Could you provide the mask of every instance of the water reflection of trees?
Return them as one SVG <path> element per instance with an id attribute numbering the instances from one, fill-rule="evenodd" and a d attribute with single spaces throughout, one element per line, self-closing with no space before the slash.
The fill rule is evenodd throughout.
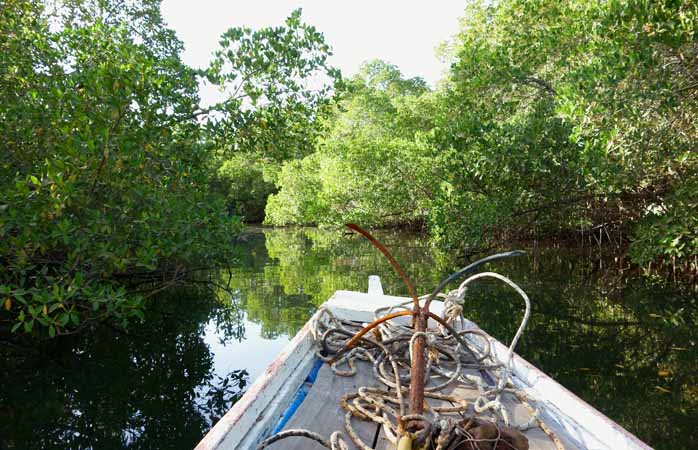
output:
<path id="1" fill-rule="evenodd" d="M 266 230 L 244 238 L 244 245 L 250 245 L 250 265 L 244 264 L 237 271 L 232 283 L 235 289 L 244 294 L 242 300 L 249 319 L 262 325 L 263 336 L 271 338 L 282 334 L 293 335 L 307 320 L 313 312 L 338 289 L 366 291 L 368 274 L 380 274 L 386 291 L 391 293 L 404 294 L 406 290 L 387 262 L 379 256 L 367 241 L 356 236 L 348 236 L 342 231 L 330 231 L 308 228 L 284 230 Z M 421 236 L 387 232 L 377 233 L 382 240 L 394 250 L 397 258 L 404 262 L 413 279 L 422 286 L 430 286 L 436 282 L 437 271 L 433 257 L 426 251 Z"/>
<path id="2" fill-rule="evenodd" d="M 247 382 L 245 370 L 236 370 L 221 377 L 213 371 L 213 356 L 203 338 L 204 327 L 216 319 L 230 321 L 230 309 L 204 291 L 169 293 L 148 311 L 146 321 L 125 333 L 105 327 L 98 328 L 87 334 L 51 341 L 42 346 L 25 349 L 17 345 L 6 345 L 0 354 L 3 369 L 0 373 L 0 448 L 84 449 L 148 449 L 157 448 L 190 449 L 202 438 L 213 422 L 223 415 L 239 397 Z M 218 331 L 233 340 L 240 327 Z"/>
<path id="3" fill-rule="evenodd" d="M 579 395 L 657 448 L 681 448 L 697 440 L 694 424 L 698 419 L 698 356 L 695 331 L 698 320 L 698 307 L 695 294 L 648 280 L 624 267 L 623 262 L 589 249 L 579 252 L 552 248 L 530 250 L 528 256 L 496 264 L 490 268 L 511 277 L 529 293 L 534 304 L 533 318 L 519 349 L 521 354 Z M 365 290 L 367 274 L 380 274 L 387 294 L 405 294 L 405 290 L 389 266 L 367 242 L 337 232 L 312 229 L 289 230 L 266 230 L 252 239 L 255 256 L 250 269 L 240 269 L 234 282 L 243 294 L 241 301 L 250 320 L 261 323 L 265 335 L 293 334 L 302 326 L 316 308 L 338 289 Z M 504 342 L 513 336 L 523 309 L 516 296 L 495 282 L 484 281 L 470 288 L 466 315 Z M 380 237 L 406 267 L 421 292 L 425 292 L 453 268 L 448 261 L 432 256 L 428 243 L 419 237 L 383 232 Z"/>

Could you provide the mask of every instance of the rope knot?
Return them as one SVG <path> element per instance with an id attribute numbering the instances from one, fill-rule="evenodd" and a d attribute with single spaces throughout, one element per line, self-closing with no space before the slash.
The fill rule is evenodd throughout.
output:
<path id="1" fill-rule="evenodd" d="M 464 310 L 465 296 L 467 288 L 462 286 L 457 290 L 450 291 L 447 295 L 444 301 L 444 308 L 442 317 L 449 325 L 453 325 L 457 320 L 461 318 Z M 440 325 L 441 332 L 445 335 L 446 331 L 443 326 Z"/>

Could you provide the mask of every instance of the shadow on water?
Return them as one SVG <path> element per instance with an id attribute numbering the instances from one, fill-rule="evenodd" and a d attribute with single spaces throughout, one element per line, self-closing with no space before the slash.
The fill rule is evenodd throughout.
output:
<path id="1" fill-rule="evenodd" d="M 182 290 L 159 297 L 148 312 L 146 321 L 124 333 L 103 326 L 83 335 L 59 339 L 32 350 L 3 346 L 0 362 L 0 448 L 191 449 L 219 417 L 237 400 L 248 384 L 323 302 L 339 289 L 366 291 L 368 274 L 380 274 L 387 294 L 406 295 L 406 290 L 389 265 L 365 240 L 341 232 L 313 229 L 251 230 L 239 238 L 239 257 L 233 269 L 215 275 L 221 285 L 230 285 L 232 295 L 202 290 Z M 534 304 L 531 322 L 517 352 L 587 401 L 658 449 L 691 448 L 697 443 L 698 403 L 698 351 L 695 344 L 698 307 L 695 291 L 669 287 L 622 268 L 624 264 L 590 249 L 582 251 L 550 247 L 530 249 L 526 256 L 490 265 L 486 268 L 508 276 L 528 292 Z M 505 343 L 513 336 L 524 307 L 515 295 L 495 281 L 481 281 L 469 288 L 465 315 Z M 423 237 L 401 233 L 382 232 L 377 234 L 405 267 L 420 292 L 427 292 L 456 266 L 445 257 L 435 254 Z"/>
<path id="2" fill-rule="evenodd" d="M 249 381 L 244 368 L 219 375 L 213 368 L 213 356 L 203 338 L 205 324 L 220 321 L 230 323 L 230 310 L 211 298 L 211 293 L 188 289 L 161 296 L 149 310 L 146 323 L 133 325 L 127 334 L 104 326 L 78 336 L 70 336 L 28 348 L 4 346 L 0 375 L 0 449 L 191 449 L 215 421 L 219 419 L 240 396 Z M 241 331 L 238 327 L 221 327 L 221 335 L 233 341 Z"/>

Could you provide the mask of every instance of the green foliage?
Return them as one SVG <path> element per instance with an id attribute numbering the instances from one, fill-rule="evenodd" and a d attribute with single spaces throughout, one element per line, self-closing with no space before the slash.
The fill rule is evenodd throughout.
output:
<path id="1" fill-rule="evenodd" d="M 278 166 L 283 161 L 301 158 L 311 153 L 315 141 L 322 129 L 318 118 L 329 105 L 333 87 L 341 78 L 337 70 L 328 65 L 327 59 L 332 54 L 322 34 L 313 27 L 301 21 L 301 10 L 297 9 L 289 16 L 284 25 L 254 30 L 247 28 L 232 28 L 223 34 L 220 44 L 222 48 L 215 53 L 214 60 L 204 73 L 208 81 L 217 85 L 226 93 L 226 99 L 210 109 L 223 115 L 213 114 L 208 124 L 208 132 L 220 150 L 219 188 L 228 196 L 230 209 L 244 215 L 247 221 L 261 222 L 267 198 L 274 190 Z M 247 182 L 252 182 L 249 192 L 244 193 L 242 188 Z M 258 178 L 261 171 L 265 180 Z"/>
<path id="2" fill-rule="evenodd" d="M 320 176 L 320 166 L 319 155 L 314 154 L 300 160 L 291 160 L 282 165 L 277 181 L 280 191 L 270 196 L 266 205 L 265 222 L 276 225 L 301 224 L 316 224 L 320 223 L 329 216 L 330 212 L 328 207 L 320 197 L 322 190 L 322 182 Z"/>
<path id="3" fill-rule="evenodd" d="M 631 256 L 643 266 L 664 260 L 680 268 L 696 268 L 698 225 L 696 218 L 698 95 L 696 28 L 698 11 L 696 2 L 635 0 L 624 2 L 517 0 L 468 2 L 460 33 L 450 42 L 452 70 L 434 92 L 419 78 L 404 78 L 395 66 L 377 60 L 364 65 L 358 75 L 344 82 L 327 61 L 331 53 L 323 35 L 293 12 L 282 26 L 261 29 L 233 28 L 226 32 L 209 68 L 196 71 L 180 62 L 181 44 L 162 21 L 158 1 L 113 2 L 97 0 L 69 0 L 56 7 L 28 0 L 5 1 L 0 29 L 0 133 L 4 146 L 0 161 L 0 327 L 56 335 L 107 317 L 124 324 L 141 318 L 146 294 L 185 279 L 204 261 L 207 267 L 231 261 L 229 242 L 241 227 L 234 215 L 275 224 L 336 224 L 351 222 L 380 226 L 425 223 L 440 246 L 460 256 L 490 246 L 501 239 L 577 231 L 619 231 L 632 238 Z M 196 89 L 203 78 L 227 94 L 222 102 L 201 110 Z"/>
<path id="4" fill-rule="evenodd" d="M 274 173 L 278 166 L 270 161 L 252 159 L 252 155 L 242 154 L 234 154 L 223 162 L 217 172 L 216 183 L 221 191 L 226 193 L 229 213 L 242 217 L 246 222 L 261 223 L 264 218 L 264 207 L 269 196 L 275 191 L 274 180 L 278 176 Z"/>
<path id="5" fill-rule="evenodd" d="M 277 184 L 280 191 L 268 203 L 266 221 L 273 224 L 362 222 L 374 226 L 425 220 L 439 246 L 463 256 L 514 238 L 590 232 L 630 236 L 634 262 L 644 264 L 668 258 L 681 267 L 696 269 L 698 227 L 694 211 L 698 182 L 698 160 L 695 153 L 698 118 L 697 44 L 698 7 L 695 2 L 634 0 L 627 2 L 516 0 L 492 2 L 474 0 L 467 4 L 460 32 L 449 45 L 452 70 L 433 93 L 420 80 L 405 80 L 395 67 L 379 62 L 369 64 L 347 84 L 338 105 L 327 118 L 327 131 L 316 143 L 315 153 L 299 162 L 287 163 Z"/>
<path id="6" fill-rule="evenodd" d="M 325 102 L 333 87 L 332 81 L 340 78 L 339 72 L 328 65 L 327 59 L 331 54 L 329 47 L 324 41 L 324 36 L 313 27 L 301 22 L 301 10 L 297 9 L 286 19 L 285 26 L 269 27 L 258 30 L 243 27 L 230 29 L 223 34 L 220 41 L 221 49 L 215 52 L 213 61 L 203 73 L 210 82 L 221 87 L 228 95 L 218 108 L 223 108 L 231 114 L 223 118 L 222 123 L 239 130 L 246 120 L 291 120 L 311 114 L 317 107 Z M 250 149 L 255 147 L 254 142 L 241 141 L 238 145 Z M 307 82 L 314 77 L 321 77 L 312 86 Z M 249 131 L 266 131 L 252 125 Z M 277 151 L 290 151 L 277 146 Z M 246 101 L 248 108 L 241 108 Z"/>
<path id="7" fill-rule="evenodd" d="M 224 246 L 239 229 L 238 220 L 226 216 L 222 201 L 209 193 L 208 165 L 212 155 L 209 147 L 201 143 L 200 126 L 193 113 L 198 109 L 197 80 L 194 71 L 182 64 L 178 56 L 182 46 L 161 23 L 157 2 L 136 2 L 126 14 L 118 6 L 99 2 L 67 2 L 58 12 L 45 11 L 40 3 L 19 1 L 5 3 L 0 33 L 0 130 L 4 147 L 0 160 L 0 185 L 4 196 L 0 202 L 0 282 L 4 308 L 0 322 L 30 333 L 39 326 L 52 337 L 97 319 L 110 318 L 124 324 L 143 317 L 143 294 L 186 278 L 188 270 L 206 260 L 208 264 L 227 263 L 229 250 Z"/>
<path id="8" fill-rule="evenodd" d="M 0 44 L 0 134 L 6 147 L 0 158 L 0 185 L 6 194 L 0 203 L 0 292 L 2 296 L 0 324 L 33 333 L 37 324 L 52 337 L 101 319 L 113 319 L 122 324 L 143 318 L 144 300 L 149 294 L 190 278 L 201 267 L 230 264 L 233 238 L 241 228 L 238 216 L 260 221 L 267 196 L 274 191 L 280 162 L 309 154 L 320 127 L 319 117 L 340 74 L 326 63 L 330 52 L 321 33 L 301 21 L 301 10 L 294 11 L 283 26 L 261 29 L 233 28 L 224 33 L 211 65 L 205 70 L 194 70 L 181 63 L 182 44 L 163 22 L 157 0 L 143 0 L 127 3 L 92 0 L 71 0 L 49 7 L 38 2 L 14 0 L 3 5 Z M 201 110 L 197 90 L 201 78 L 219 86 L 228 96 L 220 103 Z"/>
<path id="9" fill-rule="evenodd" d="M 631 251 L 633 260 L 643 265 L 649 265 L 660 256 L 664 261 L 671 261 L 673 270 L 692 263 L 696 267 L 696 255 L 698 255 L 698 208 L 698 180 L 694 179 L 679 187 L 667 197 L 661 207 L 656 207 L 638 222 L 635 229 L 635 238 Z"/>
<path id="10" fill-rule="evenodd" d="M 694 216 L 680 211 L 695 194 L 696 162 L 694 152 L 696 141 L 696 31 L 698 8 L 694 2 L 668 1 L 593 2 L 580 0 L 569 2 L 514 0 L 494 3 L 473 1 L 466 11 L 461 33 L 455 38 L 454 64 L 449 78 L 445 83 L 444 108 L 434 135 L 449 176 L 448 189 L 439 191 L 431 217 L 434 232 L 445 246 L 477 248 L 497 238 L 580 229 L 627 229 L 635 224 L 634 254 L 641 263 L 675 252 L 665 244 L 688 241 L 697 234 Z M 673 225 L 652 232 L 658 213 Z"/>
<path id="11" fill-rule="evenodd" d="M 364 64 L 359 74 L 347 82 L 338 104 L 326 119 L 327 132 L 317 141 L 316 152 L 300 161 L 292 161 L 285 164 L 278 181 L 279 193 L 271 197 L 267 206 L 266 222 L 274 224 L 339 224 L 349 222 L 380 225 L 406 223 L 420 218 L 430 193 L 425 175 L 430 171 L 429 160 L 432 150 L 420 134 L 428 129 L 430 121 L 431 97 L 423 79 L 404 79 L 396 67 L 379 61 Z"/>

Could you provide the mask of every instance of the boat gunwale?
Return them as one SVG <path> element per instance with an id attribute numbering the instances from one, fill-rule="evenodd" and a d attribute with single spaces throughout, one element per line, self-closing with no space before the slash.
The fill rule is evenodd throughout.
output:
<path id="1" fill-rule="evenodd" d="M 289 395 L 284 395 L 290 400 L 303 383 L 307 373 L 297 370 L 307 364 L 309 371 L 315 358 L 312 346 L 311 318 L 266 368 L 262 374 L 254 381 L 243 395 L 232 407 L 208 432 L 195 448 L 195 450 L 208 450 L 222 448 L 238 448 L 250 434 L 231 436 L 239 428 L 247 427 L 248 432 L 254 429 L 273 427 L 276 416 L 281 416 L 282 412 L 270 410 L 273 403 L 285 403 L 279 399 L 279 394 L 283 391 L 291 391 Z M 285 378 L 293 384 L 291 386 L 279 384 L 279 377 Z M 285 410 L 287 405 L 279 404 L 276 409 Z M 262 419 L 266 414 L 265 423 L 260 426 Z M 250 417 L 250 414 L 257 414 L 257 417 Z M 307 350 L 300 350 L 305 346 Z M 266 392 L 271 388 L 273 392 Z M 313 318 L 320 312 L 316 312 Z M 307 357 L 312 354 L 312 358 Z"/>
<path id="2" fill-rule="evenodd" d="M 537 367 L 513 351 L 511 365 L 511 373 L 515 376 L 512 381 L 515 386 L 521 389 L 538 401 L 545 401 L 555 406 L 559 414 L 572 419 L 576 424 L 587 428 L 583 422 L 575 417 L 581 415 L 565 411 L 559 404 L 562 396 L 573 402 L 591 416 L 594 421 L 601 421 L 600 425 L 610 428 L 609 432 L 622 437 L 625 442 L 617 442 L 612 445 L 607 442 L 602 443 L 612 449 L 636 449 L 651 450 L 653 449 L 632 433 L 591 405 Z M 467 318 L 464 317 L 465 329 L 476 329 L 487 337 L 490 343 L 494 357 L 501 362 L 509 348 Z M 540 388 L 557 390 L 557 393 L 544 392 Z M 469 342 L 479 345 L 476 340 L 469 338 Z M 551 414 L 548 414 L 549 418 L 553 418 Z M 545 386 L 538 387 L 541 383 Z M 598 431 L 594 429 L 589 432 Z M 617 446 L 624 443 L 624 446 Z"/>

